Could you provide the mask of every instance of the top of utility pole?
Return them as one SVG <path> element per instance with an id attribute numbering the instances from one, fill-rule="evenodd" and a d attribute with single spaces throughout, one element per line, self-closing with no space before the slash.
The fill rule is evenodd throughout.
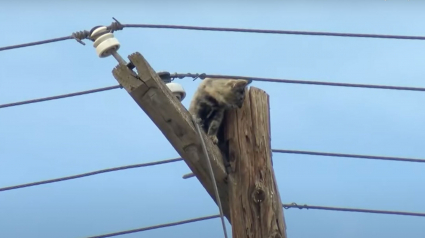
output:
<path id="1" fill-rule="evenodd" d="M 208 167 L 202 148 L 197 131 L 196 131 L 190 115 L 187 110 L 164 83 L 159 76 L 140 53 L 136 52 L 127 57 L 137 70 L 137 75 L 130 69 L 126 65 L 120 64 L 114 68 L 113 75 L 117 80 L 161 131 L 184 160 L 205 188 L 215 202 L 216 200 L 212 182 L 209 174 Z M 223 161 L 221 153 L 218 147 L 212 143 L 205 133 L 202 133 L 207 147 L 208 154 L 210 158 L 221 200 L 224 214 L 230 223 L 230 217 L 228 201 L 227 174 L 223 165 Z M 142 126 L 139 124 L 133 126 Z M 131 130 L 130 126 L 126 127 Z"/>

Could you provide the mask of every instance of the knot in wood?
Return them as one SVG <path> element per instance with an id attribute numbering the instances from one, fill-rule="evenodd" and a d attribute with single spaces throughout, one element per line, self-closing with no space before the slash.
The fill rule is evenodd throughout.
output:
<path id="1" fill-rule="evenodd" d="M 224 183 L 227 184 L 228 184 L 229 178 L 228 180 L 229 175 L 227 175 L 223 180 Z"/>
<path id="2" fill-rule="evenodd" d="M 264 189 L 264 185 L 263 187 L 262 183 L 257 182 L 255 185 L 255 188 L 252 194 L 252 198 L 255 203 L 260 203 L 264 201 L 266 197 L 266 191 Z"/>

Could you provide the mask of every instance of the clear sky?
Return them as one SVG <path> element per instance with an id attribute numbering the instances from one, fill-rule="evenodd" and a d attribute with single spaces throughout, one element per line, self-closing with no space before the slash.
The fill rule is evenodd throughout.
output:
<path id="1" fill-rule="evenodd" d="M 156 71 L 203 73 L 356 83 L 425 87 L 425 41 L 311 36 L 281 35 L 128 28 L 114 33 L 121 44 L 120 54 L 124 57 L 137 51 L 143 54 Z M 112 23 L 112 16 L 125 23 L 178 24 L 185 25 L 404 35 L 425 35 L 425 2 L 417 0 L 323 1 L 304 0 L 294 1 L 115 1 L 21 1 L 1 2 L 0 12 L 1 30 L 0 47 L 69 35 L 73 32 Z M 100 93 L 15 107 L 0 109 L 0 187 L 48 179 L 112 167 L 180 157 L 157 128 L 124 90 L 118 89 Z M 0 238 L 77 238 L 165 223 L 218 213 L 218 208 L 196 179 L 183 180 L 180 176 L 191 171 L 184 162 L 122 171 L 62 182 L 10 191 L 0 192 Z M 271 96 L 272 148 L 424 158 L 425 93 L 398 91 L 253 82 L 253 86 L 263 89 Z M 274 167 L 283 203 L 425 212 L 425 164 L 300 155 L 273 154 Z M 110 72 L 117 64 L 114 58 L 98 59 L 90 40 L 85 47 L 72 40 L 0 52 L 0 104 L 109 86 L 118 84 Z M 290 209 L 285 211 L 288 237 L 295 238 L 425 237 L 424 218 L 326 211 Z M 121 236 L 126 238 L 141 237 L 222 237 L 220 219 L 214 219 L 180 226 Z M 188 78 L 179 81 L 187 91 L 187 97 L 182 103 L 187 107 L 198 83 Z"/>

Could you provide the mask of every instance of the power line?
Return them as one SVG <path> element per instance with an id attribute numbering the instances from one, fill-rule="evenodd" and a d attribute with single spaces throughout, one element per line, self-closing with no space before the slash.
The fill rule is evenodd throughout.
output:
<path id="1" fill-rule="evenodd" d="M 81 40 L 86 39 L 93 40 L 97 37 L 103 33 L 99 33 L 92 35 L 91 36 L 92 31 L 82 30 L 84 31 L 80 31 L 74 32 L 69 36 L 62 37 L 45 40 L 32 42 L 28 43 L 13 45 L 4 47 L 0 47 L 0 51 L 1 51 L 20 48 L 25 47 L 38 45 L 50 43 L 67 40 L 70 39 L 74 39 L 78 42 L 83 45 L 85 45 L 85 43 Z M 115 22 L 112 22 L 107 28 L 110 32 L 119 31 L 117 30 L 122 30 L 123 28 L 122 24 L 117 20 L 113 18 Z"/>
<path id="2" fill-rule="evenodd" d="M 38 45 L 50 43 L 67 40 L 71 39 L 75 39 L 74 38 L 73 36 L 65 36 L 67 37 L 62 37 L 45 40 L 32 42 L 28 43 L 14 45 L 2 47 L 0 47 L 0 51 L 2 51 L 7 50 L 20 48 L 25 47 Z"/>
<path id="3" fill-rule="evenodd" d="M 275 34 L 279 34 L 302 35 L 328 36 L 350 37 L 373 38 L 401 39 L 418 40 L 425 40 L 425 36 L 416 36 L 394 35 L 372 34 L 341 33 L 327 32 L 298 31 L 280 30 L 251 29 L 237 28 L 209 27 L 190 26 L 174 25 L 170 25 L 148 24 L 123 24 L 122 26 L 126 28 L 147 28 L 170 29 L 198 30 L 203 31 L 214 31 L 237 32 L 252 33 Z"/>
<path id="4" fill-rule="evenodd" d="M 196 218 L 192 219 L 184 220 L 177 222 L 169 223 L 158 225 L 146 227 L 130 230 L 123 231 L 119 232 L 105 234 L 96 236 L 91 236 L 86 238 L 100 238 L 117 236 L 127 234 L 144 231 L 158 229 L 174 226 L 201 221 L 217 218 L 221 215 L 211 215 L 213 216 L 208 216 Z"/>
<path id="5" fill-rule="evenodd" d="M 365 209 L 352 208 L 332 207 L 319 206 L 301 205 L 297 205 L 295 202 L 290 204 L 282 204 L 282 207 L 286 209 L 292 208 L 307 209 L 327 210 L 336 211 L 352 212 L 369 213 L 382 214 L 391 215 L 395 215 L 416 216 L 425 217 L 425 213 L 421 213 L 398 211 L 379 210 Z M 218 218 L 221 216 L 219 215 L 214 215 L 210 216 L 202 217 L 170 223 L 140 228 L 136 229 L 123 231 L 96 236 L 86 237 L 89 238 L 99 238 L 110 237 L 115 236 L 144 231 L 169 227 L 189 223 L 211 219 Z"/>
<path id="6" fill-rule="evenodd" d="M 176 73 L 171 75 L 172 78 L 179 78 L 181 79 L 186 77 L 199 78 L 204 79 L 205 77 L 218 78 L 243 79 L 251 81 L 270 82 L 281 83 L 304 84 L 330 86 L 349 87 L 364 88 L 383 89 L 394 90 L 417 91 L 425 91 L 425 88 L 417 87 L 388 86 L 384 85 L 355 84 L 345 83 L 337 83 L 321 81 L 309 81 L 299 80 L 277 79 L 273 78 L 251 77 L 245 76 L 223 75 L 218 75 L 210 74 L 212 75 L 202 74 L 180 74 Z M 115 86 L 95 89 L 79 92 L 49 97 L 30 100 L 11 103 L 5 104 L 1 104 L 0 108 L 10 107 L 39 102 L 58 99 L 75 96 L 98 92 L 120 88 L 121 88 L 120 84 Z"/>
<path id="7" fill-rule="evenodd" d="M 333 207 L 319 206 L 301 205 L 297 205 L 296 203 L 293 203 L 289 204 L 283 204 L 284 209 L 295 208 L 304 209 L 302 208 L 309 209 L 327 210 L 338 211 L 352 212 L 371 213 L 381 214 L 394 215 L 417 216 L 424 217 L 425 217 L 425 213 L 406 212 L 402 211 L 395 211 L 379 210 L 363 209 L 351 208 Z"/>
<path id="8" fill-rule="evenodd" d="M 216 199 L 218 207 L 219 207 L 221 221 L 224 234 L 224 237 L 227 238 L 227 232 L 225 224 L 222 206 L 221 201 L 218 190 L 214 173 L 212 167 L 210 159 L 205 142 L 203 137 L 202 134 L 200 126 L 196 119 L 196 115 L 192 115 L 192 120 L 195 125 L 196 126 L 198 135 L 202 145 L 203 151 L 206 157 L 208 163 L 208 167 L 209 173 L 211 177 L 211 181 L 212 181 Z"/>
<path id="9" fill-rule="evenodd" d="M 77 92 L 68 94 L 64 94 L 55 96 L 41 98 L 23 101 L 5 104 L 1 104 L 0 107 L 1 108 L 11 107 L 16 106 L 27 104 L 36 103 L 46 101 L 59 99 L 76 96 L 80 96 L 82 95 L 100 92 L 115 89 L 121 88 L 120 84 L 115 86 L 113 86 L 100 88 L 84 91 Z"/>
<path id="10" fill-rule="evenodd" d="M 356 158 L 365 159 L 386 160 L 394 161 L 411 162 L 416 162 L 425 163 L 425 159 L 405 158 L 397 157 L 377 156 L 368 155 L 348 154 L 333 153 L 325 152 L 304 151 L 291 150 L 273 149 L 272 148 L 272 152 L 278 153 L 299 154 L 313 155 L 320 156 L 324 156 L 343 157 Z"/>
<path id="11" fill-rule="evenodd" d="M 180 161 L 182 161 L 182 158 L 176 158 L 172 159 L 140 164 L 131 165 L 112 168 L 95 171 L 90 172 L 71 176 L 64 177 L 53 179 L 30 183 L 0 188 L 0 192 L 4 191 L 45 184 L 57 182 L 79 178 L 110 172 L 135 168 L 152 166 L 157 165 Z M 344 154 L 324 152 L 304 151 L 290 150 L 276 149 L 272 149 L 272 152 L 277 153 L 300 154 L 322 156 L 345 157 L 363 159 L 369 159 L 386 160 L 406 162 L 419 162 L 424 163 L 425 159 L 404 158 L 398 157 L 390 157 L 378 156 L 366 155 L 348 154 Z M 195 176 L 191 173 L 184 176 L 188 178 Z"/>
<path id="12" fill-rule="evenodd" d="M 301 35 L 324 36 L 352 37 L 369 38 L 403 39 L 404 40 L 425 40 L 424 36 L 389 35 L 379 34 L 367 34 L 347 33 L 325 32 L 301 31 L 277 30 L 254 29 L 234 28 L 212 27 L 187 26 L 179 25 L 171 25 L 149 24 L 121 24 L 114 18 L 115 21 L 107 28 L 112 31 L 122 30 L 124 28 L 146 28 L 169 29 L 194 30 L 203 31 L 240 32 L 245 33 L 277 34 Z M 0 47 L 0 51 L 1 51 L 44 44 L 73 39 L 84 45 L 83 41 L 81 40 L 90 38 L 90 32 L 86 30 L 82 31 L 76 32 L 69 36 L 56 38 L 40 41 L 33 42 L 15 45 Z"/>
<path id="13" fill-rule="evenodd" d="M 385 89 L 394 90 L 420 91 L 425 91 L 425 88 L 415 87 L 392 86 L 382 85 L 360 84 L 344 83 L 340 83 L 320 81 L 291 80 L 287 79 L 266 78 L 262 77 L 254 77 L 242 76 L 226 75 L 204 74 L 193 74 L 189 73 L 185 74 L 180 74 L 176 73 L 171 75 L 171 77 L 175 78 L 194 77 L 198 77 L 202 79 L 209 77 L 210 78 L 219 78 L 240 79 L 244 79 L 250 81 L 271 82 L 280 83 L 303 84 L 317 85 L 328 86 L 351 87 L 362 88 Z"/>
<path id="14" fill-rule="evenodd" d="M 116 171 L 136 168 L 153 166 L 163 164 L 175 162 L 180 161 L 183 159 L 181 158 L 175 158 L 173 159 L 165 160 L 146 163 L 140 164 L 131 165 L 118 167 L 106 169 L 94 171 L 86 173 L 70 176 L 47 180 L 30 183 L 12 186 L 0 188 L 0 192 L 4 191 L 17 189 L 27 187 L 51 183 L 58 182 L 80 178 L 110 172 Z"/>

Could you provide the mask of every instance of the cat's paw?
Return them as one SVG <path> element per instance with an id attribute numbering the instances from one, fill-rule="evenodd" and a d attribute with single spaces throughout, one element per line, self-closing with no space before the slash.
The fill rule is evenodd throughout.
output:
<path id="1" fill-rule="evenodd" d="M 216 144 L 218 143 L 218 139 L 217 136 L 213 135 L 211 135 L 209 136 L 213 143 Z"/>

